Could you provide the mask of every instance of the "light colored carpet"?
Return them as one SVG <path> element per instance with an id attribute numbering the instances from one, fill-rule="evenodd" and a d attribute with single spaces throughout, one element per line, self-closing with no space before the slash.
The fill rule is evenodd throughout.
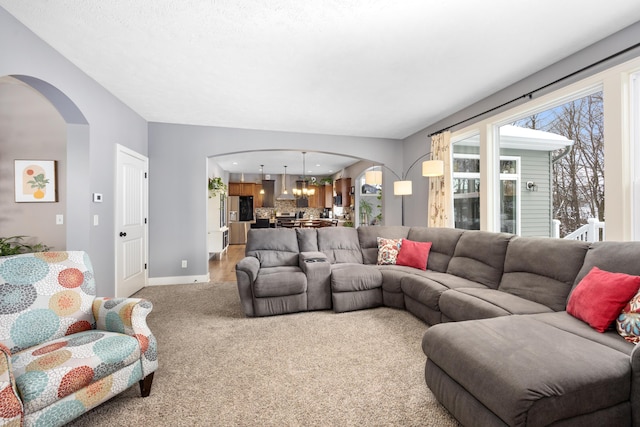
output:
<path id="1" fill-rule="evenodd" d="M 146 287 L 135 296 L 150 299 L 155 308 L 147 320 L 159 343 L 159 365 L 150 396 L 142 399 L 136 385 L 74 421 L 71 426 L 303 426 L 386 426 L 457 426 L 456 422 L 434 398 L 424 381 L 424 357 L 420 341 L 427 326 L 406 311 L 382 308 L 337 314 L 330 311 L 312 312 L 262 318 L 245 318 L 242 313 L 235 283 Z"/>

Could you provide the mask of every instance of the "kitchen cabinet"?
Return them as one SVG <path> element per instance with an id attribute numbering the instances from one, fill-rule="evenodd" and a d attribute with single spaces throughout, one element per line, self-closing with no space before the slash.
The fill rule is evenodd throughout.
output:
<path id="1" fill-rule="evenodd" d="M 229 196 L 255 196 L 256 188 L 256 183 L 234 182 L 230 182 L 228 188 Z M 259 187 L 257 191 L 259 192 Z"/>
<path id="2" fill-rule="evenodd" d="M 336 195 L 341 196 L 342 202 L 339 206 L 344 207 L 349 207 L 351 204 L 351 178 L 340 178 L 335 181 L 335 187 Z"/>
<path id="3" fill-rule="evenodd" d="M 333 206 L 333 185 L 331 184 L 325 184 L 324 189 L 324 208 L 329 208 L 330 210 Z"/>

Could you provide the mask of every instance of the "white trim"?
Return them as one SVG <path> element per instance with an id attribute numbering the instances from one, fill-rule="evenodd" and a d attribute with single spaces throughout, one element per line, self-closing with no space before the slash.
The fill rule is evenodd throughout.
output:
<path id="1" fill-rule="evenodd" d="M 630 131 L 631 145 L 630 157 L 632 162 L 632 201 L 633 205 L 632 222 L 632 236 L 633 240 L 640 240 L 640 221 L 638 217 L 640 216 L 640 151 L 638 148 L 640 145 L 640 72 L 636 72 L 629 75 L 630 85 L 630 104 L 631 129 Z"/>
<path id="2" fill-rule="evenodd" d="M 169 285 L 183 284 L 200 283 L 207 283 L 211 280 L 209 274 L 204 275 L 183 276 L 161 277 L 148 278 L 148 286 Z"/>

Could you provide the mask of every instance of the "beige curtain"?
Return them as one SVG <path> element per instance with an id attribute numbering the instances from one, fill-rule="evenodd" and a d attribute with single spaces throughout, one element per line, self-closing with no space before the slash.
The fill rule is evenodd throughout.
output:
<path id="1" fill-rule="evenodd" d="M 453 227 L 453 201 L 451 191 L 452 186 L 451 177 L 450 131 L 432 135 L 431 140 L 431 151 L 433 160 L 442 160 L 444 163 L 444 175 L 439 177 L 430 177 L 428 225 L 431 227 Z"/>

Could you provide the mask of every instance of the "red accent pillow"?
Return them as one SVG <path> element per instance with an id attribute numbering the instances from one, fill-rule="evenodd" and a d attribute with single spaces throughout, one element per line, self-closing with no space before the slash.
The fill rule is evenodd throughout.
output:
<path id="1" fill-rule="evenodd" d="M 633 276 L 622 273 L 614 273 L 601 270 L 594 266 L 589 273 L 583 278 L 572 292 L 567 305 L 567 312 L 577 318 L 584 321 L 599 332 L 605 332 L 621 312 L 626 305 L 637 292 L 640 287 L 640 276 Z"/>
<path id="2" fill-rule="evenodd" d="M 426 270 L 427 266 L 427 262 L 432 242 L 418 242 L 405 239 L 402 239 L 402 243 L 396 261 L 396 265 L 400 265 L 412 267 L 423 270 Z"/>

